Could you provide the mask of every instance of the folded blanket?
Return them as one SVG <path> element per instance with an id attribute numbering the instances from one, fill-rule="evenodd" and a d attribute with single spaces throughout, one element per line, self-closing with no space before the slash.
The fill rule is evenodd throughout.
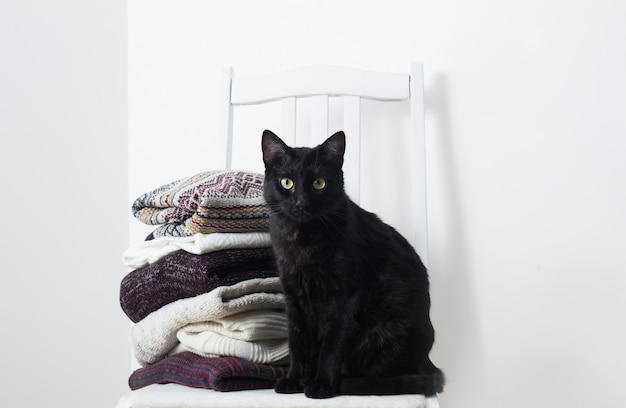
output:
<path id="1" fill-rule="evenodd" d="M 208 321 L 251 310 L 272 309 L 283 310 L 285 301 L 279 278 L 252 279 L 230 286 L 219 287 L 207 293 L 190 298 L 178 300 L 166 305 L 150 314 L 133 326 L 130 331 L 130 337 L 131 347 L 139 364 L 144 365 L 153 363 L 165 357 L 170 350 L 177 344 L 176 332 L 182 327 L 192 323 Z"/>
<path id="2" fill-rule="evenodd" d="M 150 225 L 162 225 L 150 234 L 155 237 L 164 236 L 190 236 L 197 233 L 232 232 L 248 232 L 267 231 L 269 227 L 269 209 L 263 197 L 263 174 L 245 171 L 211 171 L 201 173 L 163 185 L 137 198 L 132 206 L 132 213 L 139 220 Z"/>
<path id="3" fill-rule="evenodd" d="M 177 337 L 183 350 L 188 350 L 200 355 L 208 357 L 227 356 L 241 357 L 256 363 L 284 364 L 288 362 L 289 351 L 287 337 L 287 319 L 285 311 L 271 310 L 257 310 L 236 314 L 212 321 L 186 325 L 177 331 Z"/>
<path id="4" fill-rule="evenodd" d="M 197 255 L 181 250 L 170 253 L 150 264 L 130 272 L 122 279 L 120 287 L 120 303 L 123 310 L 133 322 L 138 322 L 152 312 L 174 301 L 199 295 L 210 291 L 221 286 L 229 286 L 248 279 L 274 277 L 278 275 L 272 248 L 252 248 L 250 249 L 232 249 Z"/>
<path id="5" fill-rule="evenodd" d="M 138 369 L 132 373 L 129 379 L 129 385 L 132 391 L 152 384 L 175 383 L 191 387 L 212 389 L 218 391 L 230 391 L 269 388 L 273 388 L 276 381 L 286 375 L 286 367 L 254 363 L 244 359 L 232 357 L 208 358 L 196 355 L 190 352 L 185 352 L 169 357 L 148 367 Z"/>
<path id="6" fill-rule="evenodd" d="M 225 233 L 197 234 L 187 237 L 161 237 L 148 241 L 144 241 L 134 246 L 127 249 L 123 254 L 123 262 L 128 266 L 132 268 L 139 268 L 156 261 L 162 257 L 177 250 L 182 249 L 190 253 L 198 255 L 227 249 L 240 248 L 258 248 L 271 246 L 271 240 L 268 232 L 255 232 L 251 233 Z"/>

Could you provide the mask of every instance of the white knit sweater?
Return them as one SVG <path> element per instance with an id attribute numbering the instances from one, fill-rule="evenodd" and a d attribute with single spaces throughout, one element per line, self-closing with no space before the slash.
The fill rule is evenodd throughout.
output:
<path id="1" fill-rule="evenodd" d="M 173 302 L 153 312 L 137 323 L 131 328 L 130 337 L 131 347 L 140 365 L 147 365 L 153 363 L 163 358 L 177 345 L 178 341 L 176 336 L 179 329 L 190 324 L 202 322 L 208 322 L 225 317 L 252 310 L 283 310 L 285 302 L 279 278 L 252 279 L 230 286 L 219 287 L 210 292 L 195 297 L 183 299 Z"/>
<path id="2" fill-rule="evenodd" d="M 244 248 L 262 248 L 271 246 L 271 241 L 269 233 L 265 232 L 252 232 L 250 233 L 224 233 L 196 234 L 192 236 L 184 237 L 158 237 L 148 241 L 144 241 L 127 249 L 123 254 L 123 262 L 128 266 L 132 268 L 139 268 L 154 262 L 164 256 L 177 250 L 182 249 L 190 253 L 198 255 L 227 249 Z"/>
<path id="3" fill-rule="evenodd" d="M 289 355 L 287 336 L 287 320 L 286 313 L 281 310 L 253 310 L 255 311 L 244 312 L 207 322 L 195 323 L 187 325 L 178 330 L 177 337 L 180 343 L 171 353 L 187 350 L 206 357 L 231 356 L 243 358 L 256 363 L 277 364 L 286 363 Z"/>

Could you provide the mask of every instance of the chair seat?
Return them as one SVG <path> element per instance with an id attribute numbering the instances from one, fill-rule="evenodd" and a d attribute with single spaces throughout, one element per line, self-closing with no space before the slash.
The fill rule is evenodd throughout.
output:
<path id="1" fill-rule="evenodd" d="M 282 408 L 286 407 L 301 408 L 348 408 L 352 407 L 365 408 L 384 408 L 388 407 L 401 408 L 439 408 L 437 398 L 426 398 L 422 395 L 366 396 L 341 396 L 333 398 L 320 400 L 307 398 L 302 394 L 278 394 L 271 390 L 255 390 L 224 392 L 218 392 L 207 389 L 192 388 L 176 384 L 154 384 L 137 390 L 128 392 L 121 397 L 116 408 L 250 408 L 258 407 L 269 408 Z"/>

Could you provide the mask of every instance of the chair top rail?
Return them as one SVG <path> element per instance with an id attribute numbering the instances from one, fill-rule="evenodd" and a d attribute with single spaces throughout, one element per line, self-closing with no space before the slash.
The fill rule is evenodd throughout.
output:
<path id="1" fill-rule="evenodd" d="M 279 73 L 246 77 L 236 77 L 232 79 L 230 100 L 232 105 L 250 105 L 264 103 L 291 97 L 310 97 L 319 95 L 338 96 L 357 96 L 362 98 L 385 101 L 406 100 L 410 97 L 409 80 L 409 75 L 401 73 L 383 73 L 330 65 L 314 65 L 297 68 Z"/>

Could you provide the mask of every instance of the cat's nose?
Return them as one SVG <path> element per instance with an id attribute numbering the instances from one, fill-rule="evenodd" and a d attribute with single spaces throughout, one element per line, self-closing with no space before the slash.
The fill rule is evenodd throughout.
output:
<path id="1" fill-rule="evenodd" d="M 306 199 L 302 198 L 298 198 L 296 201 L 295 205 L 298 209 L 302 211 L 303 210 L 308 206 L 308 202 Z"/>

